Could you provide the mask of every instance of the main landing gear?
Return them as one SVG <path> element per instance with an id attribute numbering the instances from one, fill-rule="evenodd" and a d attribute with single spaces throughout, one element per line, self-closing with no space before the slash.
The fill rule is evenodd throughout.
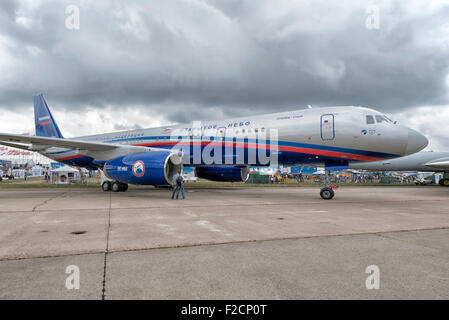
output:
<path id="1" fill-rule="evenodd" d="M 104 181 L 103 182 L 101 186 L 102 190 L 106 192 L 109 191 L 118 192 L 122 192 L 127 191 L 128 187 L 128 184 L 117 181 L 106 181 L 108 180 Z"/>
<path id="2" fill-rule="evenodd" d="M 325 170 L 325 185 L 320 191 L 320 195 L 322 199 L 327 200 L 331 200 L 334 196 L 334 188 L 336 189 L 339 187 L 330 184 L 329 175 L 330 170 Z"/>

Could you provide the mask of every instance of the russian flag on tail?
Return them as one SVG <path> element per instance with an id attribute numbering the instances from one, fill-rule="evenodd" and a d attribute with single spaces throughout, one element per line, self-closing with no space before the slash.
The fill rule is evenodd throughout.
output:
<path id="1" fill-rule="evenodd" d="M 58 126 L 55 121 L 44 98 L 42 94 L 40 94 L 34 97 L 34 104 L 35 124 L 36 136 L 63 138 Z"/>

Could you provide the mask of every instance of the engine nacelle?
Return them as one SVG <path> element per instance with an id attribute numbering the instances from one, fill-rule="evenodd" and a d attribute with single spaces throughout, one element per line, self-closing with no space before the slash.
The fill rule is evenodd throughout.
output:
<path id="1" fill-rule="evenodd" d="M 103 172 L 107 178 L 130 184 L 141 185 L 152 185 L 157 186 L 164 185 L 168 185 L 172 183 L 173 176 L 180 170 L 182 170 L 182 160 L 179 155 L 166 151 L 148 151 L 150 152 L 136 153 L 116 158 L 105 163 Z"/>
<path id="2" fill-rule="evenodd" d="M 226 182 L 244 182 L 248 179 L 249 175 L 249 167 L 198 167 L 194 169 L 197 177 L 213 181 Z"/>

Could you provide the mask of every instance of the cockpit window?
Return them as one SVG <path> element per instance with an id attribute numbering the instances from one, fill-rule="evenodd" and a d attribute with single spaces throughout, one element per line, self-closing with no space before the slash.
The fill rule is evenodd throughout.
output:
<path id="1" fill-rule="evenodd" d="M 388 122 L 393 123 L 394 123 L 394 121 L 390 119 L 390 118 L 385 115 L 383 115 L 386 120 L 387 118 Z"/>
<path id="2" fill-rule="evenodd" d="M 390 122 L 383 116 L 379 115 L 375 115 L 375 116 L 377 123 L 388 122 Z"/>
<path id="3" fill-rule="evenodd" d="M 366 123 L 369 124 L 374 124 L 375 122 L 374 117 L 371 115 L 367 115 L 366 118 Z"/>

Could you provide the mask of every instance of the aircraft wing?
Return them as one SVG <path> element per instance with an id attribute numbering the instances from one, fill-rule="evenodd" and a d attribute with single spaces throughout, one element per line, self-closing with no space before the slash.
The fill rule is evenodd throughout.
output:
<path id="1" fill-rule="evenodd" d="M 0 141 L 0 145 L 2 145 L 15 148 L 26 150 L 31 150 L 29 146 L 30 145 L 14 143 L 2 141 Z"/>
<path id="2" fill-rule="evenodd" d="M 102 151 L 114 149 L 122 145 L 117 144 L 94 142 L 84 141 L 73 139 L 52 138 L 48 137 L 42 137 L 25 135 L 15 134 L 6 134 L 0 133 L 0 141 L 10 142 L 17 143 L 29 143 L 33 145 L 40 145 L 50 147 L 73 148 L 86 149 L 94 151 Z"/>
<path id="3" fill-rule="evenodd" d="M 432 168 L 441 169 L 449 169 L 449 158 L 440 158 L 442 159 L 433 160 L 429 162 L 425 163 L 425 165 Z"/>
<path id="4" fill-rule="evenodd" d="M 166 149 L 143 147 L 145 146 L 139 146 L 123 145 L 115 143 L 92 142 L 74 139 L 60 138 L 34 136 L 15 134 L 8 134 L 0 133 L 0 144 L 18 148 L 25 149 L 25 144 L 29 144 L 27 147 L 28 150 L 37 151 L 53 147 L 73 149 L 77 150 L 79 154 L 90 156 L 98 160 L 110 160 L 114 158 L 128 154 L 140 152 L 158 151 L 162 150 L 167 151 Z"/>

